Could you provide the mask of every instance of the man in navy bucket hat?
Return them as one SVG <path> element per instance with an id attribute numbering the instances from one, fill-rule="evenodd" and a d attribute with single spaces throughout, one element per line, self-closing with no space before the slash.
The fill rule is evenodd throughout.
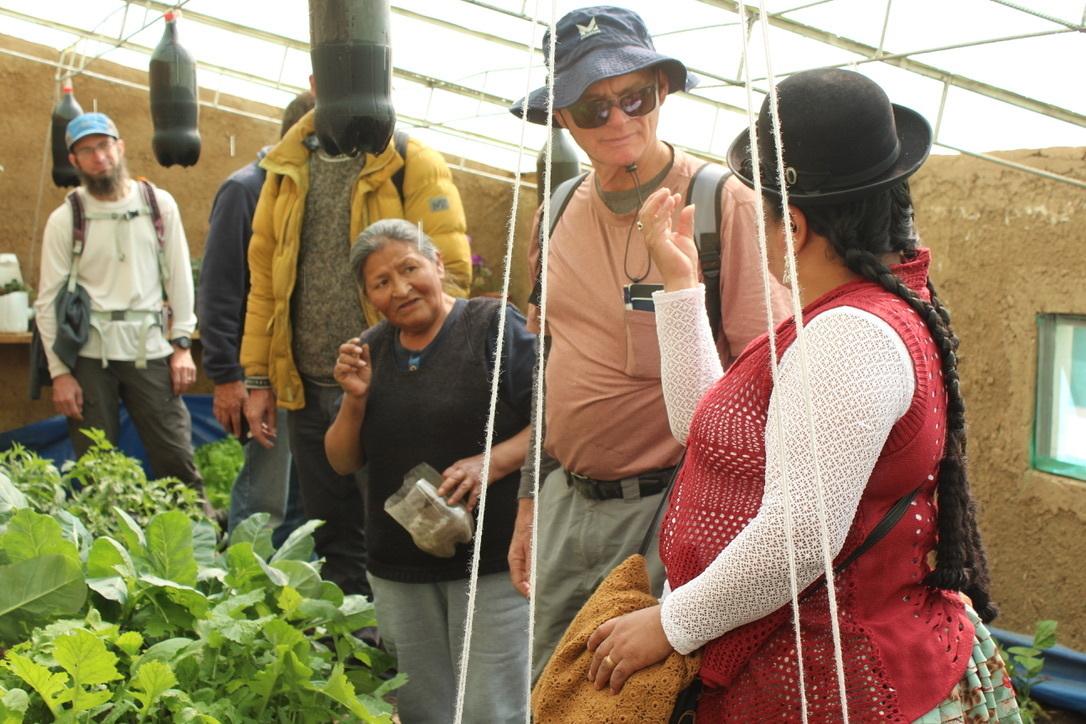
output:
<path id="1" fill-rule="evenodd" d="M 658 52 L 640 15 L 624 8 L 601 6 L 573 10 L 557 22 L 554 58 L 546 59 L 553 76 L 554 124 L 568 130 L 593 167 L 570 195 L 550 238 L 547 269 L 549 350 L 545 373 L 545 453 L 559 465 L 540 483 L 538 554 L 535 589 L 528 591 L 531 522 L 535 503 L 530 473 L 522 476 L 517 522 L 509 557 L 513 585 L 536 600 L 532 677 L 538 677 L 565 629 L 600 581 L 647 539 L 651 541 L 646 556 L 655 593 L 660 594 L 664 580 L 654 533 L 649 531 L 683 448 L 671 432 L 661 384 L 653 291 L 663 290 L 662 277 L 649 258 L 638 216 L 644 200 L 658 187 L 685 194 L 703 163 L 657 137 L 658 116 L 669 93 L 692 89 L 697 81 L 681 61 Z M 736 179 L 728 179 L 712 196 L 719 210 L 719 278 L 706 277 L 720 288 L 717 349 L 725 365 L 766 328 L 752 192 Z M 510 112 L 537 124 L 546 124 L 548 88 L 544 85 L 513 105 Z M 538 213 L 530 251 L 531 274 L 538 279 L 540 274 Z M 775 285 L 771 303 L 778 318 L 787 311 L 783 289 Z M 679 224 L 681 204 L 676 204 L 670 221 Z M 537 309 L 531 308 L 530 321 L 538 329 Z M 550 53 L 549 34 L 542 45 Z"/>
<path id="2" fill-rule="evenodd" d="M 657 53 L 641 17 L 632 11 L 620 7 L 600 6 L 574 10 L 562 18 L 556 26 L 556 62 L 548 64 L 555 72 L 554 108 L 565 108 L 577 101 L 589 86 L 601 79 L 610 78 L 654 67 L 667 74 L 669 91 L 690 90 L 697 85 L 698 80 L 680 61 Z M 520 117 L 527 100 L 528 121 L 542 125 L 546 123 L 547 86 L 543 86 L 512 106 L 512 112 Z M 543 41 L 544 53 L 549 52 L 549 30 Z"/>

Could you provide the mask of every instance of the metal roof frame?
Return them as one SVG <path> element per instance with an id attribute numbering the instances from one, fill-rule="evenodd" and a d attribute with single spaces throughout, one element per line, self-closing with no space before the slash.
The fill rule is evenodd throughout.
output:
<path id="1" fill-rule="evenodd" d="M 947 50 L 1071 32 L 1086 33 L 1086 7 L 1079 23 L 1058 18 L 1007 0 L 988 1 L 1051 23 L 1055 27 L 1037 32 L 887 54 L 881 46 L 885 37 L 893 0 L 887 0 L 879 48 L 787 17 L 792 13 L 835 0 L 816 0 L 765 15 L 771 26 L 859 56 L 857 61 L 846 64 L 882 63 L 940 82 L 944 87 L 935 129 L 936 143 L 945 148 L 1086 189 L 1085 182 L 940 142 L 939 131 L 949 88 L 957 88 L 1080 127 L 1086 127 L 1086 114 L 916 60 L 916 56 Z M 125 0 L 125 13 L 132 7 L 161 13 L 181 7 L 187 20 L 270 43 L 283 48 L 309 53 L 306 42 L 184 8 L 189 1 L 165 2 L 158 0 Z M 402 69 L 394 69 L 395 78 L 422 87 L 452 93 L 500 109 L 507 108 L 514 100 L 455 82 Z M 91 30 L 1 7 L 0 14 L 44 26 L 86 39 L 148 55 L 154 49 L 131 41 L 126 37 L 113 37 Z M 507 48 L 528 50 L 523 43 L 402 7 L 392 6 L 393 13 Z M 283 83 L 281 66 L 277 80 L 198 60 L 198 65 L 208 72 L 280 90 L 298 92 L 303 88 Z M 450 134 L 507 149 L 519 147 L 513 141 L 481 134 L 430 119 L 403 117 L 414 126 L 435 128 Z M 93 59 L 75 55 L 72 47 L 63 49 L 57 62 L 58 80 L 64 75 L 79 75 Z M 528 15 L 481 0 L 455 0 L 459 3 L 538 25 L 545 24 Z M 739 0 L 697 0 L 703 4 L 723 11 L 722 22 L 713 26 L 739 24 Z M 693 92 L 685 96 L 716 111 L 746 114 L 746 109 Z M 723 86 L 743 86 L 743 81 L 691 66 L 692 71 Z M 762 16 L 757 6 L 746 3 L 742 8 L 748 16 L 747 32 Z M 705 158 L 716 158 L 705 150 L 689 149 Z M 538 46 L 532 49 L 538 56 L 543 51 Z M 699 28 L 685 28 L 677 32 L 695 31 Z"/>

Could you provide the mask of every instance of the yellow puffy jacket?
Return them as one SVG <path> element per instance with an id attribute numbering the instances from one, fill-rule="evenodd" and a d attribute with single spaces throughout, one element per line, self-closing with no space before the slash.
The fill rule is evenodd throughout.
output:
<path id="1" fill-rule="evenodd" d="M 313 110 L 300 119 L 260 163 L 268 172 L 253 218 L 253 234 L 249 248 L 250 285 L 240 359 L 247 378 L 268 378 L 281 408 L 300 409 L 305 405 L 302 382 L 292 355 L 291 296 L 294 289 L 306 195 L 309 184 L 309 150 L 303 142 L 314 130 Z M 456 296 L 466 296 L 471 284 L 471 258 L 462 203 L 443 156 L 413 138 L 408 141 L 402 200 L 391 177 L 405 164 L 392 142 L 379 155 L 368 154 L 352 193 L 350 239 L 344 239 L 344 264 L 354 239 L 370 224 L 385 218 L 402 218 L 415 223 L 420 221 L 442 255 L 446 271 L 447 292 Z M 380 315 L 359 295 L 369 325 L 377 322 Z"/>

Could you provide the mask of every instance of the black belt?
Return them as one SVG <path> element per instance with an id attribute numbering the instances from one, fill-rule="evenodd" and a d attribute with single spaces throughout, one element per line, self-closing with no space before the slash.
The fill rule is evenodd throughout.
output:
<path id="1" fill-rule="evenodd" d="M 620 499 L 624 498 L 622 486 L 623 480 L 613 480 L 607 481 L 590 478 L 567 470 L 567 482 L 583 497 L 594 500 Z M 658 494 L 666 489 L 675 469 L 673 467 L 647 472 L 637 476 L 639 495 L 643 498 Z"/>

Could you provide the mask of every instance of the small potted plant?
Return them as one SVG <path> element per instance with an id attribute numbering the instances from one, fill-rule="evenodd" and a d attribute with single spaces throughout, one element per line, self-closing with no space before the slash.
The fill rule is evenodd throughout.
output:
<path id="1" fill-rule="evenodd" d="M 485 258 L 473 250 L 471 258 L 472 268 L 472 275 L 471 296 L 480 296 L 501 297 L 500 289 L 501 279 L 500 275 L 496 276 L 488 266 Z"/>
<path id="2" fill-rule="evenodd" d="M 24 333 L 28 331 L 30 318 L 29 295 L 32 290 L 18 278 L 11 278 L 0 287 L 0 332 L 19 332 Z"/>
<path id="3" fill-rule="evenodd" d="M 471 258 L 472 264 L 472 288 L 473 294 L 478 295 L 484 294 L 492 290 L 490 288 L 492 273 L 486 265 L 485 257 L 473 253 Z"/>

